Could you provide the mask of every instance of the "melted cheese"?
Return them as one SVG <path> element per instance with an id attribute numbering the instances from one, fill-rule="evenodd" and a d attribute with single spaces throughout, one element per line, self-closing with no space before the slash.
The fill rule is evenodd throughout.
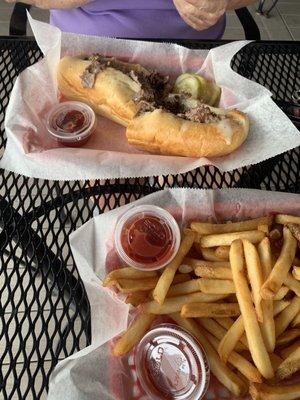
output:
<path id="1" fill-rule="evenodd" d="M 220 120 L 217 124 L 219 132 L 224 138 L 227 145 L 229 145 L 232 143 L 233 131 L 231 122 L 229 118 L 225 118 L 225 119 Z"/>
<path id="2" fill-rule="evenodd" d="M 213 106 L 208 106 L 211 111 L 217 115 L 224 115 L 226 114 L 226 110 L 221 108 L 211 107 Z"/>

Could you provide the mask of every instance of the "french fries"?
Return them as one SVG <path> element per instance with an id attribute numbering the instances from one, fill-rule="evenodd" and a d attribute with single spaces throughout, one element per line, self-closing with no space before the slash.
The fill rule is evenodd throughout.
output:
<path id="1" fill-rule="evenodd" d="M 118 340 L 115 344 L 113 348 L 113 354 L 116 356 L 121 356 L 129 352 L 142 338 L 147 330 L 153 322 L 155 316 L 150 314 L 145 314 L 141 313 L 136 319 L 133 323 L 127 330 Z"/>
<path id="2" fill-rule="evenodd" d="M 299 340 L 298 340 L 289 346 L 287 347 L 278 349 L 279 354 L 281 355 L 283 359 L 285 359 L 295 352 L 295 350 L 299 348 L 300 346 L 300 337 Z"/>
<path id="3" fill-rule="evenodd" d="M 128 304 L 130 304 L 135 307 L 136 307 L 146 301 L 149 295 L 149 293 L 147 292 L 134 292 L 136 293 L 132 293 L 127 297 L 125 302 Z"/>
<path id="4" fill-rule="evenodd" d="M 194 269 L 190 266 L 186 264 L 183 264 L 179 266 L 178 271 L 183 274 L 190 274 L 193 270 Z"/>
<path id="5" fill-rule="evenodd" d="M 244 333 L 244 325 L 242 316 L 240 316 L 232 325 L 227 332 L 220 342 L 218 348 L 218 353 L 221 359 L 226 364 L 229 357 L 232 352 L 236 347 L 239 341 Z"/>
<path id="6" fill-rule="evenodd" d="M 299 399 L 300 388 L 300 384 L 297 384 L 285 386 L 271 386 L 264 384 L 251 383 L 249 389 L 252 400 L 295 400 Z"/>
<path id="7" fill-rule="evenodd" d="M 202 303 L 198 302 L 196 303 L 191 303 L 183 305 L 181 312 L 181 316 L 185 318 L 213 317 L 211 318 L 217 317 L 221 318 L 222 317 L 229 317 L 236 316 L 240 315 L 239 305 L 236 303 Z"/>
<path id="8" fill-rule="evenodd" d="M 190 303 L 201 302 L 211 302 L 216 301 L 222 299 L 227 296 L 223 295 L 218 295 L 206 294 L 198 292 L 199 293 L 193 293 L 186 295 L 179 296 L 167 298 L 164 302 L 164 304 L 160 305 L 154 300 L 143 304 L 142 308 L 145 313 L 149 313 L 161 315 L 175 313 L 180 312 L 183 306 Z"/>
<path id="9" fill-rule="evenodd" d="M 196 318 L 197 322 L 208 332 L 215 336 L 218 340 L 222 340 L 222 339 L 226 334 L 227 330 L 224 328 L 212 318 Z M 247 350 L 246 346 L 239 342 L 239 343 L 236 344 L 236 350 L 239 351 Z"/>
<path id="10" fill-rule="evenodd" d="M 216 337 L 216 338 L 221 339 L 226 333 L 226 329 L 225 329 L 213 319 L 211 318 L 197 318 L 196 321 L 202 325 L 205 329 Z"/>
<path id="11" fill-rule="evenodd" d="M 275 347 L 275 326 L 273 312 L 273 300 L 267 300 L 261 299 L 262 317 L 263 322 L 260 326 L 262 334 L 266 348 L 269 353 L 273 352 Z M 272 271 L 273 263 L 270 242 L 268 238 L 264 238 L 258 245 L 258 253 L 264 282 Z"/>
<path id="12" fill-rule="evenodd" d="M 123 293 L 131 293 L 143 291 L 148 291 L 156 287 L 158 280 L 157 276 L 152 278 L 138 279 L 127 279 L 119 278 L 116 283 L 117 288 Z"/>
<path id="13" fill-rule="evenodd" d="M 199 233 L 203 235 L 215 234 L 228 233 L 246 231 L 254 230 L 258 228 L 259 225 L 271 225 L 273 220 L 273 216 L 266 216 L 268 217 L 263 217 L 255 219 L 238 222 L 233 223 L 221 224 L 213 224 L 209 223 L 195 222 L 191 223 L 191 228 Z"/>
<path id="14" fill-rule="evenodd" d="M 234 367 L 251 382 L 256 382 L 261 383 L 262 381 L 262 377 L 256 367 L 255 368 L 251 362 L 250 362 L 245 358 L 233 350 L 229 356 L 228 361 Z M 217 349 L 218 351 L 219 344 L 218 339 L 215 338 L 212 334 L 207 332 L 206 335 L 208 339 L 216 351 Z"/>
<path id="15" fill-rule="evenodd" d="M 236 293 L 240 309 L 242 315 L 250 352 L 252 356 L 254 363 L 264 378 L 269 379 L 273 378 L 274 373 L 267 350 L 264 343 L 256 315 L 256 313 L 252 303 L 251 295 L 246 278 L 244 267 L 244 262 L 243 245 L 241 240 L 237 240 L 232 243 L 230 251 L 230 260 L 234 282 L 236 289 Z"/>
<path id="16" fill-rule="evenodd" d="M 280 335 L 277 339 L 276 344 L 277 347 L 289 345 L 293 340 L 300 338 L 300 328 L 293 328 L 295 329 L 291 329 L 287 330 Z"/>
<path id="17" fill-rule="evenodd" d="M 277 214 L 275 218 L 275 222 L 279 224 L 285 225 L 290 224 L 300 224 L 300 217 L 290 215 L 282 214 Z"/>
<path id="18" fill-rule="evenodd" d="M 215 318 L 216 322 L 217 322 L 226 329 L 228 330 L 230 329 L 234 322 L 234 320 L 233 319 L 228 317 L 229 318 Z M 247 340 L 245 333 L 244 332 L 240 339 L 240 341 L 247 349 L 249 348 Z M 243 328 L 244 330 L 244 325 Z M 237 351 L 237 346 L 236 349 Z"/>
<path id="19" fill-rule="evenodd" d="M 289 288 L 288 287 L 283 285 L 278 291 L 273 298 L 274 301 L 278 301 L 284 299 L 284 297 L 288 294 L 289 290 Z"/>
<path id="20" fill-rule="evenodd" d="M 173 285 L 180 283 L 186 282 L 190 280 L 191 279 L 190 275 L 186 274 L 179 273 L 175 275 L 172 284 L 173 282 Z"/>
<path id="21" fill-rule="evenodd" d="M 300 311 L 295 317 L 292 322 L 291 325 L 293 327 L 300 327 Z"/>
<path id="22" fill-rule="evenodd" d="M 138 308 L 140 313 L 128 330 L 122 334 L 115 344 L 113 351 L 115 355 L 124 355 L 136 345 L 158 315 L 171 317 L 178 324 L 189 331 L 202 345 L 206 353 L 213 373 L 222 384 L 236 396 L 243 396 L 248 390 L 253 400 L 300 400 L 300 385 L 282 386 L 279 380 L 287 378 L 300 369 L 300 247 L 298 243 L 300 236 L 300 217 L 279 214 L 275 217 L 264 217 L 246 221 L 223 224 L 216 224 L 193 222 L 190 229 L 185 229 L 179 251 L 171 263 L 163 271 L 146 272 L 127 267 L 113 271 L 105 277 L 104 286 L 116 286 L 120 292 L 128 294 L 126 302 Z"/>
<path id="23" fill-rule="evenodd" d="M 248 349 L 248 343 L 245 337 L 243 341 L 244 329 L 244 325 L 243 320 L 241 315 L 235 322 L 229 319 L 226 320 L 225 318 L 216 319 L 219 324 L 228 329 L 227 333 L 220 342 L 220 346 L 218 351 L 221 359 L 226 363 L 229 355 L 231 351 L 235 348 L 238 341 L 242 341 Z M 274 351 L 275 345 L 275 330 L 274 317 L 291 303 L 287 301 L 285 302 L 276 302 L 279 303 L 273 310 L 274 315 L 272 315 L 273 319 L 273 326 L 270 331 L 271 338 L 272 342 L 274 340 L 274 348 L 269 352 Z M 267 339 L 263 336 L 266 347 L 268 351 Z M 263 327 L 261 326 L 262 335 L 263 333 Z"/>
<path id="24" fill-rule="evenodd" d="M 214 248 L 202 248 L 200 244 L 201 243 L 194 243 L 194 247 L 199 250 L 198 251 L 199 255 L 201 255 L 204 260 L 209 261 L 224 261 L 224 260 L 217 256 Z"/>
<path id="25" fill-rule="evenodd" d="M 215 251 L 215 255 L 221 259 L 225 259 L 223 260 L 227 261 L 229 260 L 229 255 L 230 247 L 228 246 L 218 246 Z"/>
<path id="26" fill-rule="evenodd" d="M 268 278 L 264 284 L 261 290 L 261 294 L 264 299 L 269 299 L 273 298 L 280 288 L 285 279 L 295 257 L 297 245 L 296 239 L 293 236 L 288 228 L 284 226 L 283 232 L 283 236 L 284 240 L 282 249 L 280 255 L 273 268 Z"/>
<path id="27" fill-rule="evenodd" d="M 200 238 L 200 243 L 203 248 L 208 247 L 212 247 L 224 245 L 226 246 L 230 246 L 232 242 L 238 239 L 245 240 L 245 239 L 249 241 L 254 244 L 258 243 L 265 237 L 265 233 L 261 231 L 255 230 L 250 231 L 236 232 L 231 233 L 215 234 L 204 236 Z"/>
<path id="28" fill-rule="evenodd" d="M 234 322 L 234 320 L 232 318 L 228 317 L 226 318 L 214 318 L 217 323 L 218 323 L 226 329 L 230 329 L 230 328 Z"/>
<path id="29" fill-rule="evenodd" d="M 263 232 L 268 235 L 269 233 L 269 226 L 264 224 L 260 225 L 257 227 L 258 230 Z"/>
<path id="30" fill-rule="evenodd" d="M 283 359 L 275 353 L 269 353 L 270 358 L 272 366 L 274 371 L 276 371 L 281 363 L 282 363 Z M 275 376 L 272 380 L 269 380 L 269 382 L 274 381 L 276 380 Z"/>
<path id="31" fill-rule="evenodd" d="M 294 278 L 292 274 L 290 273 L 288 273 L 284 281 L 284 284 L 291 290 L 299 297 L 300 297 L 300 282 Z"/>
<path id="32" fill-rule="evenodd" d="M 295 296 L 291 301 L 289 305 L 276 317 L 275 322 L 275 329 L 276 337 L 280 336 L 286 329 L 298 313 L 300 310 L 300 298 L 299 298 Z"/>
<path id="33" fill-rule="evenodd" d="M 289 223 L 288 222 L 287 226 L 297 241 L 300 243 L 300 226 L 299 224 Z"/>
<path id="34" fill-rule="evenodd" d="M 284 309 L 290 305 L 291 301 L 289 300 L 282 300 L 278 301 L 274 301 L 273 306 L 273 315 L 276 316 L 281 313 Z"/>
<path id="35" fill-rule="evenodd" d="M 226 294 L 235 293 L 235 288 L 232 280 L 225 280 L 207 279 L 203 278 L 198 280 L 200 289 L 203 293 L 218 294 Z"/>
<path id="36" fill-rule="evenodd" d="M 293 266 L 292 274 L 295 279 L 299 281 L 300 281 L 300 266 Z"/>
<path id="37" fill-rule="evenodd" d="M 186 257 L 183 262 L 191 266 L 194 270 L 199 267 L 219 267 L 230 268 L 230 263 L 227 261 L 212 261 L 200 260 L 188 257 Z"/>
<path id="38" fill-rule="evenodd" d="M 276 377 L 279 379 L 284 379 L 289 377 L 300 369 L 300 347 L 298 347 L 295 351 L 286 358 L 278 368 L 276 372 Z"/>
<path id="39" fill-rule="evenodd" d="M 184 258 L 189 251 L 193 244 L 195 236 L 194 232 L 190 231 L 186 231 L 183 236 L 181 244 L 177 253 L 175 257 L 165 268 L 157 283 L 157 284 L 153 292 L 153 297 L 156 302 L 161 305 L 164 303 L 165 298 L 174 278 L 175 274 L 177 270 L 181 264 Z"/>
<path id="40" fill-rule="evenodd" d="M 201 279 L 191 279 L 191 280 L 171 286 L 167 294 L 167 298 L 177 296 L 198 292 L 201 290 L 200 283 Z"/>
<path id="41" fill-rule="evenodd" d="M 195 268 L 195 274 L 198 276 L 203 278 L 220 279 L 226 280 L 231 279 L 232 281 L 232 276 L 231 269 L 226 267 L 208 266 L 199 266 Z"/>
<path id="42" fill-rule="evenodd" d="M 155 271 L 141 271 L 131 267 L 126 267 L 122 268 L 116 269 L 107 274 L 103 282 L 103 286 L 107 286 L 111 284 L 111 282 L 114 282 L 119 280 L 120 279 L 145 279 L 150 278 L 157 277 L 157 272 Z"/>
<path id="43" fill-rule="evenodd" d="M 249 280 L 251 286 L 253 299 L 257 316 L 259 322 L 263 322 L 263 312 L 262 308 L 260 290 L 262 286 L 263 282 L 263 273 L 258 253 L 254 245 L 247 240 L 243 240 L 244 253 Z"/>
<path id="44" fill-rule="evenodd" d="M 240 378 L 221 361 L 219 357 L 217 352 L 206 337 L 205 332 L 194 320 L 182 318 L 179 314 L 174 314 L 170 316 L 177 324 L 181 326 L 187 330 L 197 339 L 204 349 L 209 360 L 210 366 L 212 372 L 221 383 L 232 393 L 237 396 L 243 396 L 247 390 L 247 386 L 241 378 Z"/>

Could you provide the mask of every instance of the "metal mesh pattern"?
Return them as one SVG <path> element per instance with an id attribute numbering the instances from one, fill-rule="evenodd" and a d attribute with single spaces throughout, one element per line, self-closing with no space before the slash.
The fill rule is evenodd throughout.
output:
<path id="1" fill-rule="evenodd" d="M 222 173 L 212 166 L 176 176 L 89 182 L 54 182 L 28 178 L 5 171 L 0 172 L 0 348 L 0 399 L 45 399 L 50 373 L 58 361 L 90 344 L 89 304 L 70 251 L 68 237 L 71 232 L 95 215 L 125 204 L 164 187 L 194 187 L 198 188 L 247 187 L 296 192 L 300 191 L 300 178 L 299 171 L 300 159 L 299 148 L 256 165 L 227 173 Z M 299 43 L 275 44 L 259 43 L 248 46 L 235 56 L 232 66 L 237 72 L 266 86 L 272 91 L 277 100 L 290 101 L 293 90 L 300 89 L 298 73 L 299 67 Z M 3 151 L 5 142 L 3 123 L 5 110 L 14 79 L 25 67 L 32 64 L 40 58 L 41 54 L 35 43 L 29 39 L 15 40 L 9 38 L 0 40 L 0 117 L 1 129 L 0 146 Z M 191 47 L 211 48 L 219 43 L 182 42 Z"/>

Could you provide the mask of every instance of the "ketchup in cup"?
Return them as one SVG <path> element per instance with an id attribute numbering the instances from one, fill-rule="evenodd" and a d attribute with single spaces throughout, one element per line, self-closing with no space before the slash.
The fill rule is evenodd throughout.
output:
<path id="1" fill-rule="evenodd" d="M 47 129 L 52 138 L 58 142 L 66 146 L 75 147 L 81 146 L 87 142 L 94 130 L 96 125 L 96 119 L 94 111 L 90 107 L 83 103 L 75 101 L 67 101 L 56 105 L 53 107 L 47 117 L 46 123 Z"/>
<path id="2" fill-rule="evenodd" d="M 199 400 L 203 398 L 208 388 L 210 376 L 210 368 L 204 351 L 198 341 L 189 333 L 185 329 L 173 324 L 161 324 L 148 331 L 135 349 L 134 359 L 137 376 L 140 384 L 151 400 Z"/>
<path id="3" fill-rule="evenodd" d="M 180 243 L 180 231 L 178 225 L 172 215 L 163 209 L 159 207 L 148 205 L 143 205 L 132 208 L 121 217 L 117 224 L 115 232 L 115 244 L 117 252 L 124 262 L 130 266 L 143 270 L 154 270 L 162 268 L 170 262 L 175 256 L 178 250 Z"/>

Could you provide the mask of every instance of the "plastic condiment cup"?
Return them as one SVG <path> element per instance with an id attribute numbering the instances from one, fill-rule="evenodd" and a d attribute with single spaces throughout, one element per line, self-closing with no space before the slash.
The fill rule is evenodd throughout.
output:
<path id="1" fill-rule="evenodd" d="M 86 143 L 96 127 L 96 117 L 92 108 L 85 104 L 77 101 L 68 101 L 57 104 L 53 107 L 47 116 L 46 123 L 47 130 L 54 140 L 66 146 L 73 147 L 77 147 Z"/>
<path id="2" fill-rule="evenodd" d="M 161 324 L 150 330 L 142 339 L 136 348 L 134 353 L 135 365 L 138 379 L 142 387 L 151 400 L 197 400 L 202 399 L 206 392 L 209 385 L 210 375 L 210 370 L 208 361 L 204 351 L 198 341 L 184 329 L 176 325 L 170 324 Z"/>
<path id="3" fill-rule="evenodd" d="M 171 214 L 165 210 L 159 207 L 151 205 L 142 205 L 133 207 L 123 214 L 117 223 L 115 230 L 115 247 L 121 259 L 128 265 L 141 270 L 156 270 L 162 268 L 170 262 L 175 256 L 179 248 L 181 235 L 177 222 Z"/>

